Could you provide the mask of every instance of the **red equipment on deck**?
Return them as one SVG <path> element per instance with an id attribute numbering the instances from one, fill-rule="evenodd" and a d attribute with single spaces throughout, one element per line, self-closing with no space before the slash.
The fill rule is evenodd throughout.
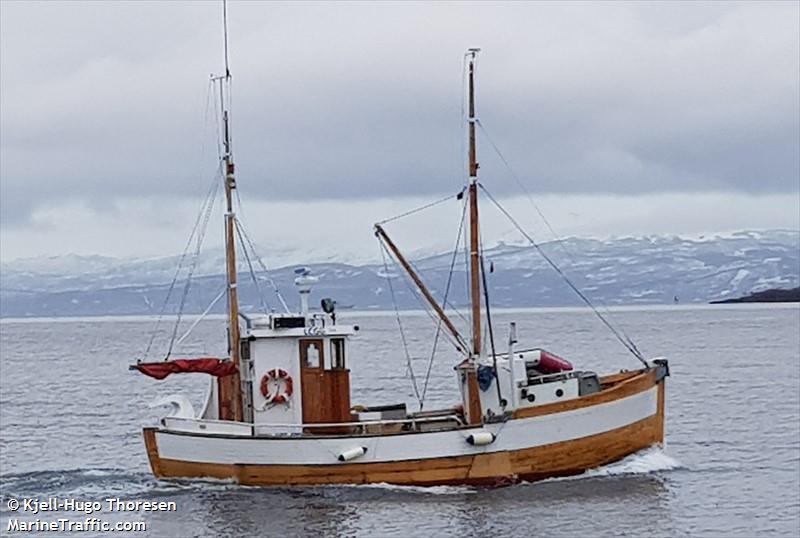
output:
<path id="1" fill-rule="evenodd" d="M 161 380 L 173 373 L 205 373 L 217 377 L 222 377 L 234 374 L 239 370 L 231 361 L 217 358 L 197 358 L 195 359 L 177 359 L 169 361 L 146 363 L 139 363 L 135 365 L 131 365 L 129 369 L 135 369 L 148 376 Z"/>
<path id="2" fill-rule="evenodd" d="M 573 370 L 573 367 L 571 363 L 565 359 L 559 357 L 544 350 L 540 350 L 540 356 L 538 362 L 535 367 L 536 369 L 544 374 L 551 374 L 560 372 Z"/>

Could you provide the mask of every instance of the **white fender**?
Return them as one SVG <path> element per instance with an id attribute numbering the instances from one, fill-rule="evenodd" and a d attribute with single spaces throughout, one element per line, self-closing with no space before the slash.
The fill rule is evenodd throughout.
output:
<path id="1" fill-rule="evenodd" d="M 173 406 L 170 412 L 167 417 L 188 418 L 192 419 L 196 418 L 193 406 L 187 397 L 182 394 L 173 394 L 155 400 L 149 404 L 148 408 L 154 408 L 169 405 Z"/>
<path id="2" fill-rule="evenodd" d="M 339 454 L 337 459 L 341 462 L 348 461 L 352 460 L 363 455 L 367 452 L 367 447 L 363 447 L 359 446 L 344 451 Z"/>
<path id="3" fill-rule="evenodd" d="M 482 446 L 490 444 L 494 442 L 496 438 L 495 434 L 488 432 L 483 431 L 470 434 L 466 439 L 467 443 L 471 445 L 478 446 Z"/>

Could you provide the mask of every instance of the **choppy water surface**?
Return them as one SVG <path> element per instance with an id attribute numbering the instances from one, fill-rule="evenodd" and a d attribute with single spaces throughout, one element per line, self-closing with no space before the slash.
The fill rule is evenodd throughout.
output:
<path id="1" fill-rule="evenodd" d="M 800 311 L 797 305 L 733 306 L 637 309 L 614 312 L 614 316 L 648 356 L 668 356 L 673 373 L 667 384 L 667 449 L 651 450 L 583 476 L 494 489 L 363 486 L 299 488 L 252 488 L 217 482 L 157 482 L 150 474 L 139 429 L 164 411 L 146 407 L 156 396 L 180 391 L 189 394 L 198 406 L 205 382 L 202 375 L 157 382 L 127 370 L 127 365 L 144 351 L 153 321 L 132 319 L 3 321 L 0 325 L 0 533 L 5 534 L 9 513 L 5 500 L 29 496 L 176 500 L 178 511 L 129 516 L 123 519 L 146 519 L 149 536 L 560 536 L 796 536 L 800 520 Z M 608 372 L 638 365 L 590 314 L 576 309 L 495 313 L 498 343 L 505 340 L 507 322 L 517 320 L 523 345 L 540 345 L 572 360 L 579 368 Z M 363 329 L 349 350 L 354 404 L 406 402 L 413 407 L 415 398 L 393 315 L 344 313 L 341 317 Z M 455 358 L 444 345 L 432 368 L 426 406 L 450 405 L 458 399 L 452 368 Z M 403 318 L 418 384 L 423 384 L 432 338 L 430 319 L 420 315 Z M 199 324 L 195 341 L 182 350 L 187 353 L 218 353 L 223 340 L 223 321 L 210 319 Z"/>

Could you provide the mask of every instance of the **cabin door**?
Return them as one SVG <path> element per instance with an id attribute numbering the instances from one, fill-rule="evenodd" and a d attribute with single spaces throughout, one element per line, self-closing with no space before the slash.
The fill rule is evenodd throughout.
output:
<path id="1" fill-rule="evenodd" d="M 299 351 L 302 391 L 303 423 L 338 423 L 350 421 L 350 395 L 349 372 L 345 364 L 345 338 L 333 338 L 328 342 L 330 346 L 330 357 L 326 356 L 325 348 L 326 342 L 322 339 L 301 339 Z M 314 429 L 318 433 L 337 433 L 333 430 L 322 429 Z"/>
<path id="2" fill-rule="evenodd" d="M 299 355 L 300 361 L 303 423 L 317 423 L 324 422 L 324 399 L 325 388 L 323 384 L 324 360 L 324 341 L 320 339 L 305 339 L 299 341 Z"/>

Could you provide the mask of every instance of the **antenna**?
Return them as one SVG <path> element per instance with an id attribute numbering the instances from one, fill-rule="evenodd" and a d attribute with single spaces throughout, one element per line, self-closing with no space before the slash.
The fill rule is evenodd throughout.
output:
<path id="1" fill-rule="evenodd" d="M 225 77 L 230 78 L 229 62 L 228 53 L 228 36 L 227 13 L 227 0 L 223 0 L 223 15 L 224 37 L 224 50 L 225 72 Z"/>

